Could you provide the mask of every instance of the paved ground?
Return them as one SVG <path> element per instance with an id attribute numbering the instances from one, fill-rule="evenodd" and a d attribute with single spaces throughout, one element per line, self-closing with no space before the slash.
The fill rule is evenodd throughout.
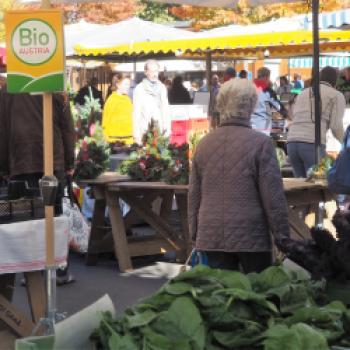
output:
<path id="1" fill-rule="evenodd" d="M 121 274 L 118 270 L 116 261 L 110 257 L 106 256 L 102 257 L 97 266 L 86 266 L 84 262 L 84 257 L 80 255 L 74 254 L 71 257 L 71 270 L 76 278 L 76 282 L 72 284 L 57 288 L 57 303 L 59 312 L 66 312 L 70 315 L 89 305 L 107 293 L 111 298 L 119 315 L 128 307 L 136 303 L 139 299 L 149 295 L 158 290 L 166 281 L 168 276 L 176 273 L 176 265 L 163 262 L 152 267 L 160 257 L 145 258 L 134 260 L 135 272 L 129 275 Z M 14 304 L 26 312 L 29 312 L 26 298 L 25 289 L 19 285 L 20 274 L 18 275 L 14 298 Z M 0 331 L 0 350 L 8 350 L 13 349 L 14 340 L 14 336 L 4 331 Z"/>

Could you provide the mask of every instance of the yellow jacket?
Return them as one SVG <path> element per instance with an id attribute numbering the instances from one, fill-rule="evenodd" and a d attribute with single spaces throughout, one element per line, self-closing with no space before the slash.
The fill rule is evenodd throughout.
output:
<path id="1" fill-rule="evenodd" d="M 123 142 L 126 144 L 133 144 L 133 127 L 132 118 L 133 108 L 132 103 L 129 97 L 125 95 L 120 95 L 115 92 L 113 92 L 108 98 L 104 106 L 102 122 L 102 126 L 104 135 L 107 141 L 111 143 L 119 141 Z"/>

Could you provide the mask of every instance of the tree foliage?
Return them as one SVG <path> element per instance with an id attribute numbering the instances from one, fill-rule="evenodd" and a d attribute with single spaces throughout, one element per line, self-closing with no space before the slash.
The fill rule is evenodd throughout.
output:
<path id="1" fill-rule="evenodd" d="M 142 19 L 157 22 L 166 22 L 173 21 L 177 18 L 170 12 L 170 6 L 166 4 L 160 4 L 148 1 L 149 0 L 139 0 L 138 3 L 140 4 L 141 8 L 139 12 L 137 14 L 138 17 Z"/>
<path id="2" fill-rule="evenodd" d="M 241 0 L 235 9 L 217 9 L 189 6 L 182 6 L 171 9 L 171 12 L 179 18 L 187 20 L 193 20 L 192 26 L 196 29 L 206 29 L 220 26 L 231 23 L 241 24 L 258 23 L 267 21 L 276 18 L 292 16 L 298 14 L 306 13 L 311 11 L 311 7 L 310 0 L 305 0 L 293 3 L 282 3 L 266 6 L 250 6 L 248 0 Z M 320 9 L 324 12 L 350 7 L 350 0 L 320 0 Z"/>
<path id="3" fill-rule="evenodd" d="M 17 3 L 16 0 L 1 0 L 0 3 L 0 42 L 3 42 L 5 39 L 5 33 L 4 16 L 6 11 L 11 10 L 18 9 L 22 7 L 22 6 Z"/>

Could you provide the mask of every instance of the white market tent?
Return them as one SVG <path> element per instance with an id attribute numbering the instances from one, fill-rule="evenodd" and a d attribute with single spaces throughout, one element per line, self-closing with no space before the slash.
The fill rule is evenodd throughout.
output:
<path id="1" fill-rule="evenodd" d="M 136 42 L 146 42 L 188 39 L 196 37 L 196 33 L 148 21 L 141 20 L 140 18 L 134 17 L 114 24 L 103 26 L 105 27 L 99 29 L 96 33 L 84 37 L 76 47 L 82 47 L 87 48 L 91 47 L 96 48 L 108 48 L 108 49 L 122 45 L 132 45 Z"/>
<path id="2" fill-rule="evenodd" d="M 74 56 L 74 47 L 84 40 L 92 35 L 95 35 L 99 33 L 106 27 L 108 27 L 108 25 L 99 24 L 86 22 L 84 19 L 76 23 L 67 25 L 64 26 L 65 43 L 65 47 L 66 57 Z"/>

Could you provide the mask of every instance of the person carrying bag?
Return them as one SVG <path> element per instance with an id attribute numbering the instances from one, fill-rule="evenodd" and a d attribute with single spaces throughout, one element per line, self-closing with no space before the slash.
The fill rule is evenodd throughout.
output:
<path id="1" fill-rule="evenodd" d="M 331 192 L 339 194 L 350 194 L 350 127 L 349 125 L 345 133 L 342 149 L 335 162 L 331 169 L 329 170 L 327 178 L 328 182 L 328 187 Z"/>

